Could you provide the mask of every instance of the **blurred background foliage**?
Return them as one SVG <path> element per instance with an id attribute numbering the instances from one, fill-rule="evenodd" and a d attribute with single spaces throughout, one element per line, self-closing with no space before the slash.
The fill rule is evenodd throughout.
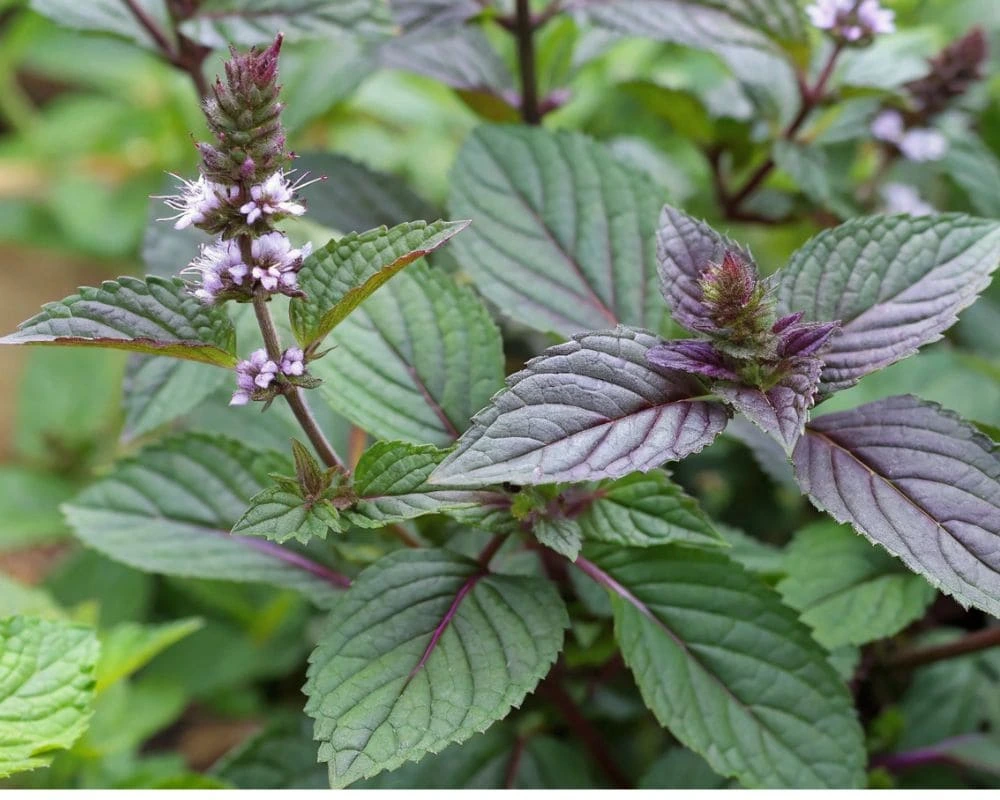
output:
<path id="1" fill-rule="evenodd" d="M 8 392 L 0 399 L 0 608 L 7 604 L 98 626 L 113 677 L 101 686 L 90 730 L 49 768 L 20 778 L 22 785 L 80 786 L 326 785 L 301 724 L 302 666 L 317 622 L 299 595 L 271 588 L 150 576 L 72 545 L 57 507 L 162 421 L 141 418 L 120 397 L 159 379 L 116 352 L 8 348 L 0 353 Z M 1000 15 L 996 0 L 894 0 L 899 32 L 843 60 L 835 78 L 840 101 L 821 112 L 801 153 L 774 153 L 779 166 L 748 208 L 766 223 L 728 216 L 713 183 L 718 171 L 745 176 L 768 153 L 769 142 L 794 111 L 793 94 L 776 73 L 763 88 L 705 49 L 620 35 L 568 15 L 553 18 L 537 35 L 541 96 L 556 105 L 544 125 L 587 132 L 662 185 L 664 198 L 749 244 L 765 272 L 774 271 L 805 239 L 838 218 L 882 207 L 877 192 L 862 189 L 890 180 L 912 185 L 937 209 L 1000 217 Z M 206 134 L 191 77 L 126 38 L 62 27 L 19 0 L 0 0 L 0 325 L 9 330 L 41 303 L 122 273 L 173 272 L 185 266 L 193 245 L 163 238 L 150 221 L 168 212 L 152 197 L 174 184 L 167 174 L 193 175 L 197 163 L 193 142 Z M 330 166 L 330 181 L 311 188 L 312 224 L 346 233 L 351 228 L 442 215 L 450 170 L 464 139 L 482 121 L 515 121 L 517 56 L 511 39 L 491 14 L 475 23 L 474 39 L 422 47 L 418 29 L 386 42 L 342 35 L 335 40 L 291 40 L 282 55 L 285 115 L 293 149 L 339 156 L 304 160 L 318 171 Z M 980 423 L 994 435 L 1000 429 L 1000 289 L 997 286 L 963 316 L 962 323 L 921 358 L 899 364 L 864 381 L 822 409 L 839 409 L 887 395 L 916 390 Z M 907 82 L 927 72 L 926 59 L 975 26 L 983 28 L 991 48 L 984 79 L 976 84 L 938 121 L 952 148 L 946 158 L 930 164 L 884 162 L 867 126 L 876 108 Z M 811 515 L 806 502 L 780 481 L 772 481 L 734 437 L 677 467 L 677 475 L 713 515 L 750 533 L 754 538 L 735 539 L 743 554 L 769 575 L 781 544 Z M 188 398 L 188 428 L 226 430 L 281 448 L 293 430 L 288 419 L 273 411 L 264 423 L 252 411 L 225 409 L 228 384 L 215 375 Z M 909 713 L 907 737 L 940 724 L 915 700 L 881 721 L 878 730 L 895 742 Z M 632 725 L 643 715 L 624 697 L 605 690 L 592 700 L 609 725 Z M 691 775 L 692 785 L 717 783 L 698 761 L 678 749 L 655 768 L 644 785 L 656 785 L 655 769 Z M 507 325 L 510 370 L 549 343 Z M 664 733 L 646 718 L 636 739 L 635 764 L 662 750 Z M 356 435 L 337 419 L 326 420 L 342 447 L 357 449 Z M 370 540 L 345 541 L 343 549 L 360 562 L 372 560 Z M 946 604 L 939 619 L 970 624 L 955 604 Z M 502 746 L 508 733 L 498 725 L 480 747 Z M 996 689 L 996 672 L 976 679 L 977 693 Z M 210 77 L 220 70 L 222 52 L 213 52 L 204 67 Z M 116 662 L 115 640 L 137 658 Z M 378 219 L 391 205 L 401 219 Z M 189 387 L 209 375 L 195 368 Z M 219 763 L 234 744 L 249 742 Z"/>

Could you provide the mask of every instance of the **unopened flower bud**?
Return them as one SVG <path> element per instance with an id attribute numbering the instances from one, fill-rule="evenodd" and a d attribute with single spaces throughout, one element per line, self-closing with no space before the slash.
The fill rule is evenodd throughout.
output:
<path id="1" fill-rule="evenodd" d="M 893 11 L 882 8 L 878 0 L 817 0 L 805 10 L 813 25 L 845 43 L 867 42 L 876 35 L 892 33 L 895 29 Z"/>

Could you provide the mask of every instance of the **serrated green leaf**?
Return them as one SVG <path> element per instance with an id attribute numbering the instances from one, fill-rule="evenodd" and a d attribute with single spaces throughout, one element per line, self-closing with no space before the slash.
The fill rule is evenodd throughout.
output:
<path id="1" fill-rule="evenodd" d="M 671 545 L 650 549 L 633 549 L 605 546 L 593 550 L 588 572 L 611 590 L 617 639 L 645 700 L 656 716 L 682 743 L 704 757 L 718 774 L 735 777 L 746 787 L 797 788 L 815 787 L 846 788 L 863 785 L 865 756 L 862 732 L 857 722 L 850 694 L 793 610 L 783 605 L 778 594 L 722 555 Z M 587 571 L 589 565 L 581 559 L 576 563 Z"/>
<path id="2" fill-rule="evenodd" d="M 299 273 L 299 286 L 306 295 L 306 299 L 294 299 L 290 306 L 290 318 L 295 335 L 301 345 L 315 347 L 341 322 L 367 298 L 403 268 L 441 246 L 466 227 L 469 221 L 427 223 L 420 221 L 400 224 L 390 229 L 383 227 L 361 233 L 352 233 L 321 248 L 307 258 Z"/>
<path id="3" fill-rule="evenodd" d="M 63 617 L 64 613 L 49 594 L 45 590 L 21 583 L 0 572 L 0 618 L 15 616 L 28 616 L 50 618 L 58 618 Z"/>
<path id="4" fill-rule="evenodd" d="M 504 366 L 500 333 L 480 300 L 468 287 L 459 285 L 445 273 L 423 265 L 415 265 L 381 288 L 330 334 L 335 347 L 324 359 L 313 362 L 311 370 L 325 381 L 319 390 L 332 408 L 379 439 L 448 445 L 465 429 L 470 419 L 502 385 Z"/>
<path id="5" fill-rule="evenodd" d="M 385 36 L 391 33 L 391 20 L 385 0 L 203 0 L 196 8 L 195 13 L 181 24 L 181 31 L 190 38 L 211 48 L 221 48 L 233 43 L 244 45 L 264 44 L 273 41 L 276 32 L 281 31 L 290 41 L 313 38 L 334 39 L 347 33 L 369 36 Z"/>
<path id="6" fill-rule="evenodd" d="M 603 483 L 596 491 L 596 498 L 577 519 L 584 539 L 624 545 L 632 547 L 644 547 L 671 542 L 683 542 L 707 546 L 726 544 L 694 499 L 689 496 L 660 469 L 643 474 L 637 473 L 618 480 Z"/>
<path id="7" fill-rule="evenodd" d="M 705 789 L 721 789 L 727 786 L 728 780 L 714 772 L 704 759 L 690 750 L 674 747 L 658 758 L 639 781 L 639 789 L 684 789 L 688 790 Z"/>
<path id="8" fill-rule="evenodd" d="M 157 625 L 148 625 L 132 622 L 120 623 L 101 638 L 101 655 L 97 665 L 95 693 L 100 694 L 114 684 L 125 679 L 144 666 L 163 650 L 202 627 L 203 623 L 200 618 L 190 618 Z"/>
<path id="9" fill-rule="evenodd" d="M 330 530 L 343 531 L 343 523 L 337 510 L 326 500 L 321 499 L 310 504 L 299 494 L 281 486 L 271 486 L 250 498 L 250 506 L 233 527 L 233 534 L 260 536 L 282 544 L 293 538 L 304 544 L 313 539 L 325 539 Z"/>
<path id="10" fill-rule="evenodd" d="M 312 724 L 308 717 L 288 715 L 279 717 L 258 733 L 231 750 L 211 768 L 213 774 L 241 789 L 328 789 L 327 769 L 316 761 L 316 745 L 312 737 Z"/>
<path id="11" fill-rule="evenodd" d="M 849 528 L 828 521 L 814 524 L 798 532 L 786 551 L 785 578 L 776 586 L 788 605 L 802 612 L 801 619 L 813 629 L 815 638 L 829 650 L 849 644 L 858 645 L 893 635 L 921 616 L 935 596 L 935 589 L 882 549 L 873 546 Z"/>
<path id="12" fill-rule="evenodd" d="M 30 617 L 9 617 L 0 620 L 0 777 L 49 764 L 51 751 L 69 748 L 87 727 L 94 691 L 94 674 L 100 647 L 92 629 L 64 621 L 47 620 Z"/>
<path id="13" fill-rule="evenodd" d="M 654 234 L 658 212 L 664 199 L 662 190 L 647 176 L 617 161 L 603 146 L 579 134 L 513 126 L 482 126 L 464 143 L 454 170 L 449 209 L 454 216 L 474 218 L 474 225 L 454 243 L 453 251 L 485 296 L 513 319 L 542 331 L 569 335 L 610 328 L 620 323 L 658 330 L 667 313 L 657 288 Z"/>
<path id="14" fill-rule="evenodd" d="M 144 280 L 128 277 L 103 282 L 100 288 L 81 287 L 78 294 L 43 306 L 43 311 L 20 325 L 15 333 L 0 338 L 0 344 L 30 344 L 105 347 L 191 360 L 226 367 L 235 365 L 235 329 L 224 310 L 217 306 L 206 306 L 189 293 L 183 280 L 151 276 Z"/>
<path id="15" fill-rule="evenodd" d="M 269 473 L 290 473 L 291 463 L 275 453 L 260 453 L 230 439 L 188 433 L 151 446 L 117 465 L 115 469 L 63 508 L 78 537 L 91 547 L 116 560 L 147 571 L 182 576 L 269 583 L 299 590 L 321 605 L 330 604 L 345 580 L 324 565 L 296 552 L 255 537 L 232 536 L 229 532 L 248 506 L 251 497 L 270 484 Z"/>
<path id="16" fill-rule="evenodd" d="M 430 445 L 416 445 L 403 442 L 379 442 L 367 450 L 359 461 L 355 472 L 353 490 L 358 498 L 357 503 L 343 514 L 352 522 L 361 527 L 378 527 L 428 514 L 476 507 L 499 497 L 499 493 L 480 490 L 469 490 L 446 488 L 427 484 L 427 478 L 447 453 Z"/>
<path id="17" fill-rule="evenodd" d="M 329 763 L 331 786 L 343 786 L 412 761 L 481 732 L 520 703 L 546 673 L 560 651 L 568 616 L 552 583 L 529 577 L 488 574 L 478 563 L 449 552 L 420 549 L 393 552 L 362 573 L 332 611 L 328 625 L 309 662 L 306 711 L 316 719 L 315 737 L 320 741 L 319 759 Z"/>
<path id="18" fill-rule="evenodd" d="M 579 523 L 575 520 L 563 518 L 551 518 L 541 517 L 532 526 L 532 532 L 539 542 L 572 561 L 576 559 L 583 545 L 583 539 Z"/>
<path id="19" fill-rule="evenodd" d="M 132 439 L 152 431 L 190 412 L 215 391 L 232 383 L 232 376 L 223 370 L 213 369 L 207 364 L 188 361 L 133 356 L 128 365 L 124 383 L 125 437 Z"/>

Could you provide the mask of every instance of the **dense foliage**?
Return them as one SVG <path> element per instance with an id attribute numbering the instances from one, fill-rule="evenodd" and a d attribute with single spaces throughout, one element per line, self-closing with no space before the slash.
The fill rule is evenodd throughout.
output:
<path id="1" fill-rule="evenodd" d="M 4 554 L 54 554 L 59 562 L 27 582 L 0 576 L 0 778 L 13 787 L 137 787 L 980 787 L 1000 784 L 1000 708 L 996 707 L 1000 604 L 1000 297 L 990 283 L 1000 260 L 1000 142 L 988 137 L 1000 100 L 990 69 L 1000 30 L 977 0 L 881 3 L 876 0 L 326 0 L 73 0 L 7 3 L 5 39 L 117 48 L 103 73 L 51 57 L 25 66 L 112 92 L 148 66 L 175 109 L 119 110 L 104 141 L 73 128 L 53 145 L 65 113 L 85 116 L 98 100 L 79 90 L 36 108 L 23 74 L 1 106 L 9 152 L 29 159 L 122 151 L 136 134 L 175 142 L 195 132 L 197 165 L 165 142 L 143 170 L 97 192 L 78 162 L 46 199 L 14 202 L 16 222 L 0 228 L 24 247 L 54 229 L 59 244 L 109 260 L 141 247 L 146 276 L 117 276 L 48 304 L 0 342 L 36 346 L 23 383 L 17 462 L 1 468 Z M 238 720 L 207 758 L 186 740 Z"/>

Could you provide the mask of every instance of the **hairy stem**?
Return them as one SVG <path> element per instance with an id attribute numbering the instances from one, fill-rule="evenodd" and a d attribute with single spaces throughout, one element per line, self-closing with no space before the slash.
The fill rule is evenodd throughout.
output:
<path id="1" fill-rule="evenodd" d="M 290 384 L 283 384 L 283 394 L 303 431 L 309 439 L 323 463 L 329 467 L 335 467 L 347 472 L 348 469 L 320 428 L 299 388 Z M 277 332 L 267 304 L 268 300 L 263 292 L 258 291 L 254 293 L 253 306 L 269 359 L 277 363 L 281 361 L 281 347 Z"/>
<path id="2" fill-rule="evenodd" d="M 530 9 L 530 0 L 517 0 L 514 33 L 516 38 L 521 82 L 521 114 L 524 122 L 530 125 L 538 125 L 542 121 L 539 107 L 534 42 L 534 32 L 535 28 Z"/>
<path id="3" fill-rule="evenodd" d="M 909 669 L 1000 646 L 1000 625 L 966 635 L 954 641 L 943 644 L 904 650 L 887 659 L 887 665 L 894 668 Z"/>

